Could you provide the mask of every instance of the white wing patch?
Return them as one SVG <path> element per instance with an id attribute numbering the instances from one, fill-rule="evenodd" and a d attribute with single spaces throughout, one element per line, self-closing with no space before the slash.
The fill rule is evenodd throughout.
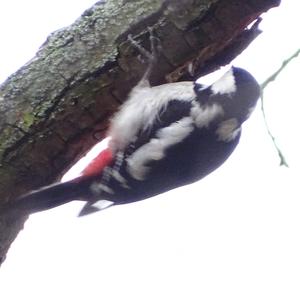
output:
<path id="1" fill-rule="evenodd" d="M 180 82 L 176 83 L 166 84 L 163 85 L 152 87 L 145 85 L 144 83 L 136 86 L 129 95 L 129 99 L 125 102 L 119 111 L 112 120 L 109 134 L 112 138 L 110 142 L 110 146 L 113 151 L 122 150 L 126 148 L 130 143 L 135 141 L 137 133 L 141 130 L 146 129 L 151 127 L 157 117 L 157 113 L 161 112 L 167 105 L 169 101 L 175 99 L 185 101 L 191 101 L 195 99 L 195 93 L 193 89 L 194 85 L 193 82 Z"/>
<path id="2" fill-rule="evenodd" d="M 214 94 L 230 94 L 235 92 L 236 90 L 236 84 L 233 72 L 233 70 L 232 68 L 227 72 L 218 80 L 213 84 L 211 85 L 211 89 Z"/>
<path id="3" fill-rule="evenodd" d="M 229 142 L 236 138 L 239 133 L 241 130 L 241 128 L 237 120 L 238 119 L 232 118 L 230 119 L 229 119 L 220 123 L 216 131 L 217 136 L 219 141 Z"/>
<path id="4" fill-rule="evenodd" d="M 215 104 L 207 106 L 201 106 L 196 102 L 194 102 L 191 111 L 191 115 L 194 121 L 196 126 L 199 128 L 205 127 L 207 128 L 211 122 L 212 121 L 217 117 L 224 114 L 224 112 L 221 106 L 217 104 Z"/>
<path id="5" fill-rule="evenodd" d="M 173 145 L 178 144 L 192 132 L 194 127 L 193 125 L 193 121 L 191 117 L 185 117 L 178 121 L 173 123 L 169 126 L 161 129 L 158 131 L 156 137 L 151 139 L 148 143 L 144 145 L 134 152 L 131 156 L 127 158 L 128 170 L 132 177 L 138 180 L 144 180 L 148 172 L 149 168 L 146 164 L 153 160 L 161 160 L 164 156 L 166 149 Z"/>

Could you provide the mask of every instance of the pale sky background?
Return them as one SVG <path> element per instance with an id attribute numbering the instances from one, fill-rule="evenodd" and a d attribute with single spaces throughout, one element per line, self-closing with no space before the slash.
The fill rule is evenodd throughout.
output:
<path id="1" fill-rule="evenodd" d="M 265 96 L 267 114 L 270 125 L 290 165 L 289 169 L 278 166 L 279 161 L 265 129 L 259 107 L 244 128 L 243 136 L 239 147 L 223 167 L 200 182 L 142 202 L 111 208 L 84 218 L 76 218 L 82 203 L 75 202 L 56 209 L 31 216 L 24 229 L 12 246 L 0 271 L 0 296 L 2 300 L 23 299 L 37 300 L 68 299 L 94 299 L 117 300 L 184 299 L 195 300 L 226 299 L 237 300 L 300 299 L 300 187 L 298 182 L 300 162 L 299 127 L 299 76 L 300 60 L 296 59 L 267 91 Z M 49 1 L 0 1 L 0 82 L 32 57 L 49 33 L 74 21 L 83 11 L 95 2 L 91 0 L 73 1 L 69 0 Z M 296 0 L 284 0 L 280 8 L 271 10 L 265 17 L 260 27 L 265 31 L 241 56 L 234 61 L 234 65 L 246 68 L 261 82 L 280 66 L 282 61 L 300 48 L 299 20 L 300 2 Z"/>

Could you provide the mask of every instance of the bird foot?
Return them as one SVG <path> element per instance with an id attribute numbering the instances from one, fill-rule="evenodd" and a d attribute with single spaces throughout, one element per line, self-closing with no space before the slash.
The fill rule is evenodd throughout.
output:
<path id="1" fill-rule="evenodd" d="M 149 76 L 150 76 L 153 69 L 158 60 L 158 56 L 160 49 L 161 51 L 161 46 L 159 38 L 156 37 L 153 32 L 153 27 L 148 27 L 150 44 L 150 51 L 149 51 L 142 46 L 141 46 L 139 42 L 134 39 L 131 34 L 129 35 L 128 36 L 128 40 L 140 53 L 142 57 L 146 59 L 148 63 L 148 67 L 143 77 L 143 79 L 144 79 L 148 80 Z M 143 62 L 145 62 L 144 59 Z"/>

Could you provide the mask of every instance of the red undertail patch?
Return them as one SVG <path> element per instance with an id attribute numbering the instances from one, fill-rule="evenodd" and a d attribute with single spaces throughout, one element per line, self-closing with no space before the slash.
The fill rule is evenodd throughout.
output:
<path id="1" fill-rule="evenodd" d="M 101 173 L 105 167 L 109 165 L 113 160 L 113 155 L 111 150 L 109 149 L 105 149 L 99 153 L 97 157 L 92 160 L 82 172 L 81 176 L 91 176 L 99 174 L 101 174 Z"/>

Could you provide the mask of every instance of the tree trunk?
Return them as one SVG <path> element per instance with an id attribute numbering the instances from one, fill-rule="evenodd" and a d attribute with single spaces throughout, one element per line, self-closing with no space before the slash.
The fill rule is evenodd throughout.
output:
<path id="1" fill-rule="evenodd" d="M 260 33 L 256 23 L 250 28 L 246 27 L 270 8 L 279 5 L 280 0 L 167 0 L 163 1 L 153 0 L 108 0 L 99 2 L 85 12 L 74 24 L 51 34 L 33 59 L 10 77 L 0 87 L 0 205 L 25 192 L 52 182 L 57 179 L 79 158 L 93 145 L 103 138 L 110 116 L 126 98 L 127 94 L 140 78 L 146 66 L 137 58 L 137 52 L 126 39 L 129 33 L 146 47 L 149 46 L 147 26 L 152 26 L 162 45 L 160 60 L 151 79 L 153 84 L 186 79 L 205 74 L 229 62 L 238 54 Z M 7 250 L 23 225 L 26 217 L 18 215 L 0 216 L 0 261 L 4 259 Z"/>

